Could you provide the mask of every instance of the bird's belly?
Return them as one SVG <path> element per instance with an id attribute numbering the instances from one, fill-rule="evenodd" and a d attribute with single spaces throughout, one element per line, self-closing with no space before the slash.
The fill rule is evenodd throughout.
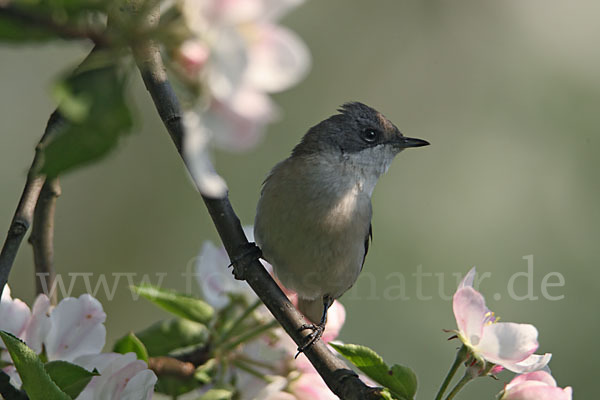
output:
<path id="1" fill-rule="evenodd" d="M 315 215 L 315 208 L 305 202 L 305 206 L 275 210 L 270 208 L 267 213 L 261 212 L 261 218 L 257 218 L 255 226 L 255 236 L 266 260 L 272 264 L 276 275 L 283 285 L 307 299 L 314 299 L 327 295 L 338 298 L 354 284 L 361 270 L 365 251 L 364 242 L 368 232 L 371 217 L 370 198 L 351 200 L 341 199 L 337 210 L 325 214 Z"/>

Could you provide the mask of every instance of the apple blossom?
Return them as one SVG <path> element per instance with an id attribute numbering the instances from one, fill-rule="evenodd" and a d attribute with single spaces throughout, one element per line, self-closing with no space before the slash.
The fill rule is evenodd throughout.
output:
<path id="1" fill-rule="evenodd" d="M 254 147 L 262 138 L 266 125 L 274 121 L 279 112 L 268 94 L 285 90 L 299 82 L 307 73 L 310 63 L 310 53 L 302 41 L 291 31 L 277 24 L 278 20 L 288 11 L 300 4 L 303 0 L 205 0 L 177 0 L 175 4 L 183 18 L 187 31 L 187 38 L 180 43 L 177 49 L 171 51 L 174 69 L 186 81 L 203 88 L 199 106 L 187 111 L 183 118 L 186 131 L 183 142 L 183 155 L 200 192 L 210 197 L 222 197 L 226 191 L 225 183 L 212 169 L 208 160 L 209 143 L 213 142 L 228 150 L 244 151 Z"/>
<path id="2" fill-rule="evenodd" d="M 28 346 L 38 354 L 44 349 L 48 361 L 60 360 L 73 362 L 91 371 L 96 368 L 102 375 L 94 377 L 76 399 L 83 400 L 98 400 L 118 398 L 122 399 L 143 400 L 151 398 L 157 378 L 144 362 L 136 359 L 135 354 L 131 353 L 124 355 L 113 353 L 99 354 L 105 343 L 106 331 L 104 324 L 106 317 L 100 302 L 87 293 L 77 298 L 64 298 L 56 307 L 52 307 L 48 297 L 42 293 L 36 298 L 32 311 L 22 300 L 10 298 L 10 289 L 6 285 L 0 305 L 0 329 L 13 333 L 25 341 Z M 21 380 L 14 366 L 10 365 L 2 369 L 10 376 L 12 386 L 21 387 Z M 11 362 L 8 352 L 3 352 L 2 359 Z"/>
<path id="3" fill-rule="evenodd" d="M 532 371 L 545 367 L 550 358 L 550 353 L 543 356 L 533 354 L 538 347 L 537 330 L 533 325 L 501 322 L 497 322 L 497 316 L 486 307 L 484 297 L 472 287 L 475 271 L 473 267 L 461 282 L 453 298 L 453 309 L 458 328 L 456 332 L 458 337 L 470 351 L 474 357 L 482 362 L 488 362 L 499 365 L 514 372 Z"/>
<path id="4" fill-rule="evenodd" d="M 44 294 L 39 294 L 34 303 L 29 321 L 23 338 L 27 345 L 37 353 L 41 353 L 43 341 L 51 328 L 50 313 L 52 309 L 49 298 Z"/>
<path id="5" fill-rule="evenodd" d="M 80 356 L 73 361 L 89 371 L 96 369 L 100 372 L 100 376 L 93 377 L 87 386 L 78 396 L 76 400 L 108 400 L 113 399 L 142 400 L 151 399 L 157 378 L 153 371 L 149 370 L 145 362 L 137 359 L 134 353 L 119 354 L 115 353 L 105 353 L 101 354 L 92 354 Z"/>
<path id="6" fill-rule="evenodd" d="M 77 356 L 100 353 L 105 343 L 106 331 L 104 324 L 106 317 L 100 302 L 88 294 L 84 294 L 77 298 L 65 298 L 50 312 L 50 327 L 44 340 L 48 360 L 58 360 L 73 361 Z"/>
<path id="7" fill-rule="evenodd" d="M 11 296 L 11 292 L 9 286 L 5 285 L 0 302 L 0 330 L 8 332 L 18 337 L 23 338 L 24 333 L 31 314 L 29 307 L 24 302 L 19 299 L 13 299 Z M 0 346 L 4 345 L 0 340 Z"/>
<path id="8" fill-rule="evenodd" d="M 203 242 L 203 244 L 196 263 L 195 270 L 204 299 L 216 309 L 221 309 L 229 303 L 229 294 L 245 297 L 249 303 L 258 299 L 254 292 L 246 282 L 237 280 L 233 277 L 231 269 L 226 268 L 230 264 L 230 260 L 224 247 L 216 245 L 209 241 Z M 253 226 L 243 226 L 244 232 L 249 241 L 253 241 Z M 265 261 L 261 260 L 267 271 L 272 272 L 272 268 L 270 264 Z"/>
<path id="9" fill-rule="evenodd" d="M 508 383 L 505 387 L 500 400 L 572 400 L 572 391 L 571 387 L 561 388 L 557 386 L 556 382 L 549 372 L 543 371 L 536 371 L 516 376 L 510 383 Z"/>

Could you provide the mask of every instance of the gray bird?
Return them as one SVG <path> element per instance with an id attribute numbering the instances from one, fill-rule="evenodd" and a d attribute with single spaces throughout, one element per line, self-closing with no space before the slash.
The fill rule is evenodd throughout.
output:
<path id="1" fill-rule="evenodd" d="M 319 339 L 323 332 L 329 306 L 355 283 L 363 267 L 372 234 L 371 222 L 372 214 L 371 196 L 379 177 L 386 172 L 394 157 L 405 148 L 425 146 L 430 144 L 424 140 L 405 137 L 393 123 L 375 109 L 357 101 L 342 105 L 338 113 L 310 128 L 288 158 L 274 166 L 264 182 L 257 208 L 254 229 L 256 243 L 261 248 L 263 258 L 273 265 L 274 273 L 284 286 L 298 293 L 298 308 L 312 323 L 301 328 L 312 330 L 300 352 Z"/>

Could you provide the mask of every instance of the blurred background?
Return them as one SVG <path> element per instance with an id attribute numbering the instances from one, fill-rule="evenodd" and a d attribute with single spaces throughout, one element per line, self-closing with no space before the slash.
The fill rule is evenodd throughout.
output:
<path id="1" fill-rule="evenodd" d="M 270 168 L 286 156 L 309 127 L 332 114 L 343 101 L 360 100 L 385 113 L 406 135 L 430 140 L 431 147 L 403 152 L 383 178 L 374 192 L 374 240 L 363 272 L 354 289 L 342 298 L 348 316 L 340 340 L 371 346 L 390 363 L 401 363 L 416 369 L 419 379 L 418 399 L 432 398 L 452 362 L 458 343 L 445 341 L 449 335 L 441 330 L 456 328 L 449 299 L 456 286 L 456 273 L 463 275 L 473 266 L 490 276 L 479 286 L 491 309 L 505 321 L 533 323 L 539 330 L 540 353 L 553 352 L 551 368 L 560 386 L 573 386 L 576 398 L 594 398 L 597 370 L 600 278 L 598 242 L 600 238 L 600 150 L 598 146 L 600 111 L 600 3 L 591 0 L 469 1 L 402 1 L 354 2 L 333 0 L 306 2 L 282 21 L 306 41 L 313 58 L 312 70 L 303 83 L 274 97 L 281 109 L 281 120 L 270 126 L 264 143 L 248 153 L 215 152 L 216 167 L 229 184 L 231 201 L 244 224 L 252 224 L 261 182 Z M 137 77 L 129 94 L 137 109 L 138 126 L 106 160 L 64 176 L 57 210 L 55 259 L 58 273 L 90 273 L 110 274 L 124 272 L 136 273 L 135 283 L 146 273 L 150 281 L 168 287 L 187 291 L 189 283 L 183 276 L 205 240 L 219 241 L 214 227 L 140 81 Z M 0 231 L 6 231 L 20 195 L 37 141 L 54 106 L 49 94 L 54 76 L 77 64 L 89 50 L 87 46 L 54 42 L 48 46 L 0 47 L 0 122 Z M 101 288 L 96 294 L 107 312 L 108 348 L 127 331 L 136 331 L 167 315 L 147 302 L 133 300 L 124 276 L 118 283 L 112 302 Z M 32 303 L 34 294 L 32 253 L 25 242 L 9 277 L 13 295 Z M 492 398 L 512 376 L 504 372 L 498 382 L 481 378 L 468 386 L 461 398 Z M 74 297 L 86 291 L 82 278 L 77 278 L 71 291 Z M 93 290 L 98 276 L 91 276 Z"/>

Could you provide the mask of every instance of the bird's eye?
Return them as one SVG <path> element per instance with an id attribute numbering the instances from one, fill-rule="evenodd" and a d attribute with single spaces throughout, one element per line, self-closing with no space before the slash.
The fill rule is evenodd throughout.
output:
<path id="1" fill-rule="evenodd" d="M 379 137 L 379 133 L 378 131 L 374 129 L 368 128 L 369 129 L 365 129 L 361 132 L 361 136 L 364 141 L 368 143 L 375 143 Z"/>

